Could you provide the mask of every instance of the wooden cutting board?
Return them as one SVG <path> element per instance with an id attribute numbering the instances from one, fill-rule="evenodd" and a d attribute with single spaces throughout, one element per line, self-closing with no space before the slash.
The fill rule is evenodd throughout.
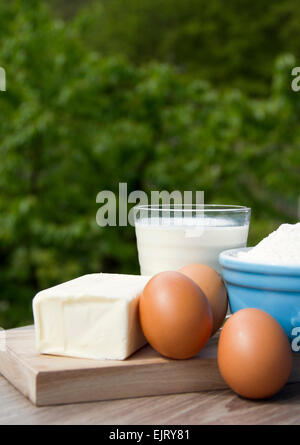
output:
<path id="1" fill-rule="evenodd" d="M 219 373 L 216 360 L 217 348 L 217 337 L 212 338 L 198 356 L 188 360 L 172 360 L 162 357 L 149 346 L 145 346 L 125 361 L 101 361 L 44 355 L 40 355 L 35 351 L 34 328 L 29 327 L 6 331 L 5 348 L 1 344 L 0 359 L 0 371 L 6 379 L 27 397 L 33 403 L 39 406 L 135 397 L 224 389 L 226 385 Z M 294 367 L 290 382 L 300 382 L 300 354 L 295 354 Z"/>

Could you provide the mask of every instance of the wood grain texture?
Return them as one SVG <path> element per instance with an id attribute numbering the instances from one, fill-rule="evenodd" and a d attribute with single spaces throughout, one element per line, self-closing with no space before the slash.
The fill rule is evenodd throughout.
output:
<path id="1" fill-rule="evenodd" d="M 127 360 L 123 361 L 108 360 L 104 361 L 82 359 L 38 354 L 35 349 L 34 330 L 32 326 L 28 329 L 18 329 L 6 331 L 6 350 L 0 353 L 0 371 L 12 384 L 35 404 L 39 406 L 89 401 L 94 401 L 176 393 L 181 393 L 211 389 L 219 389 L 227 387 L 219 374 L 216 364 L 216 357 L 217 339 L 212 339 L 203 351 L 196 357 L 189 360 L 171 360 L 163 357 L 157 353 L 149 346 L 144 347 Z"/>
<path id="2" fill-rule="evenodd" d="M 228 389 L 223 390 L 173 395 L 169 395 L 87 403 L 42 407 L 37 407 L 32 404 L 1 376 L 0 379 L 0 425 L 42 425 L 46 424 L 53 425 L 128 425 L 145 425 L 149 424 L 160 425 L 217 425 L 221 424 L 228 425 L 255 425 L 300 424 L 300 384 L 287 384 L 283 390 L 270 400 L 256 402 L 242 399 Z"/>
<path id="3" fill-rule="evenodd" d="M 40 355 L 35 352 L 33 327 L 7 331 L 6 351 L 0 352 L 0 371 L 12 384 L 35 404 L 40 406 L 112 399 L 117 399 L 155 395 L 196 392 L 210 390 L 223 390 L 227 387 L 219 374 L 216 360 L 217 338 L 213 338 L 198 356 L 189 360 L 177 361 L 163 358 L 148 346 L 142 349 L 125 361 L 100 361 L 63 357 Z M 295 355 L 294 368 L 290 381 L 300 382 L 300 355 Z M 132 406 L 141 403 L 136 399 Z"/>

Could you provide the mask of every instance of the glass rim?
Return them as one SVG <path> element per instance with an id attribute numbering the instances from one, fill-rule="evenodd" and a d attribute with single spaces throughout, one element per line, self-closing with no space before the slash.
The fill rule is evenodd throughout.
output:
<path id="1" fill-rule="evenodd" d="M 251 211 L 251 207 L 237 205 L 205 204 L 160 204 L 156 205 L 137 205 L 132 208 L 136 211 L 142 210 L 146 211 L 179 212 L 193 212 L 197 211 L 212 212 L 231 212 L 235 213 L 242 212 L 247 213 Z"/>

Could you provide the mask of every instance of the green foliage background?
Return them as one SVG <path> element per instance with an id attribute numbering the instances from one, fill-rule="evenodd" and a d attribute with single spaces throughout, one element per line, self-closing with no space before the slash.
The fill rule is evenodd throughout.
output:
<path id="1" fill-rule="evenodd" d="M 8 90 L 0 95 L 0 325 L 10 327 L 31 322 L 31 299 L 38 290 L 85 273 L 101 271 L 138 273 L 138 266 L 133 227 L 99 228 L 96 223 L 96 194 L 103 189 L 117 192 L 119 182 L 128 182 L 128 190 L 205 190 L 205 202 L 250 205 L 253 210 L 249 244 L 255 243 L 283 222 L 296 222 L 300 180 L 300 106 L 299 95 L 291 90 L 291 70 L 298 62 L 293 55 L 283 55 L 269 66 L 270 56 L 265 46 L 260 48 L 257 73 L 245 72 L 238 59 L 235 71 L 228 52 L 210 38 L 209 24 L 224 20 L 230 9 L 218 0 L 211 0 L 205 13 L 192 2 L 196 31 L 207 36 L 197 42 L 203 54 L 196 58 L 181 26 L 174 18 L 173 26 L 175 35 L 171 47 L 157 40 L 157 51 L 147 55 L 146 42 L 151 33 L 153 40 L 163 33 L 164 14 L 161 8 L 162 25 L 145 28 L 145 34 L 124 18 L 126 26 L 123 34 L 115 34 L 115 44 L 111 39 L 113 23 L 109 12 L 101 23 L 101 15 L 108 2 L 86 8 L 65 21 L 57 16 L 57 7 L 51 12 L 46 2 L 14 0 L 0 3 L 0 65 L 6 68 Z M 177 60 L 167 57 L 164 48 L 176 47 L 179 40 L 186 46 L 183 72 Z M 218 51 L 223 62 L 221 73 L 205 55 L 206 40 Z M 176 7 L 185 2 L 175 2 L 174 16 L 184 16 L 184 12 Z M 124 4 L 115 0 L 110 3 L 117 13 Z M 126 46 L 126 37 L 131 51 L 114 47 L 117 41 Z M 151 7 L 142 14 L 152 23 Z M 126 3 L 131 13 L 137 5 L 131 0 Z M 258 38 L 253 30 L 244 38 L 249 40 Z M 166 0 L 163 7 L 171 9 L 170 1 Z M 237 1 L 228 3 L 237 9 Z M 265 23 L 258 11 L 259 23 Z"/>
<path id="2" fill-rule="evenodd" d="M 279 54 L 290 53 L 300 57 L 300 14 L 299 3 L 295 0 L 225 0 L 150 0 L 84 0 L 77 0 L 75 6 L 86 6 L 86 12 L 81 13 L 78 20 L 83 28 L 82 38 L 96 49 L 107 55 L 113 54 L 125 54 L 134 63 L 141 64 L 153 60 L 172 63 L 189 79 L 196 76 L 210 80 L 216 87 L 229 88 L 235 87 L 256 95 L 269 95 L 274 63 Z M 73 2 L 62 2 L 62 0 L 52 0 L 55 10 L 69 17 L 75 14 Z"/>

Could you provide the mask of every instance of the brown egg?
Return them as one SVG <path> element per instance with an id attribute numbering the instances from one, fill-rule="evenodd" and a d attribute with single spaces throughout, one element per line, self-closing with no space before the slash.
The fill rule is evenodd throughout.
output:
<path id="1" fill-rule="evenodd" d="M 189 358 L 198 353 L 204 346 L 210 337 L 212 328 L 212 314 L 210 306 L 204 294 L 201 290 L 194 282 L 184 275 L 178 272 L 165 271 L 158 274 L 151 278 L 145 287 L 141 296 L 139 305 L 141 325 L 146 338 L 153 348 L 166 357 L 177 359 L 184 359 Z"/>
<path id="2" fill-rule="evenodd" d="M 219 329 L 223 322 L 227 312 L 228 303 L 227 292 L 222 277 L 212 268 L 203 264 L 190 264 L 178 270 L 193 280 L 202 290 L 205 294 L 211 306 L 213 314 L 213 324 L 212 335 Z"/>
<path id="3" fill-rule="evenodd" d="M 260 399 L 267 398 L 273 395 L 281 389 L 287 381 L 292 369 L 292 354 L 288 338 L 279 323 L 271 316 L 267 313 L 259 309 L 248 308 L 239 311 L 232 315 L 225 324 L 220 335 L 218 347 L 218 362 L 220 373 L 228 385 L 238 394 L 244 397 L 252 399 Z"/>

